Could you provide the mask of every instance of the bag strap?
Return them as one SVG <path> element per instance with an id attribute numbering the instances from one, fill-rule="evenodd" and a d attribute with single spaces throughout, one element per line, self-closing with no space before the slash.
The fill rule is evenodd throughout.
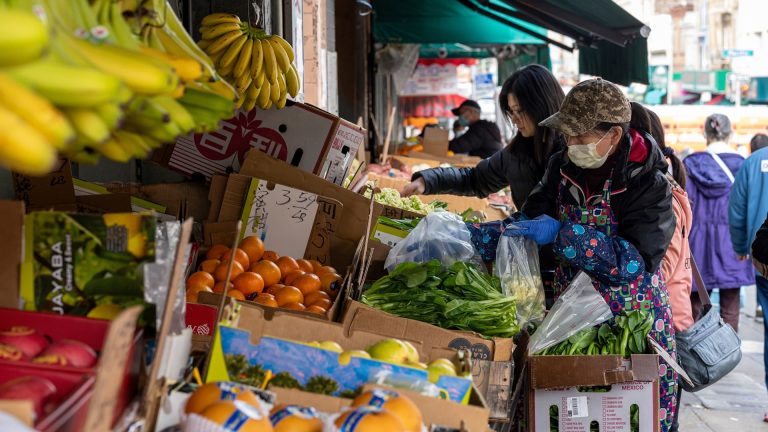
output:
<path id="1" fill-rule="evenodd" d="M 724 172 L 729 179 L 732 184 L 734 183 L 735 179 L 733 174 L 731 171 L 724 162 L 719 156 L 719 155 L 712 151 L 713 152 L 709 152 L 709 153 Z"/>
<path id="2" fill-rule="evenodd" d="M 690 258 L 691 262 L 692 272 L 696 282 L 698 289 L 698 293 L 700 301 L 703 306 L 711 305 L 711 301 L 705 285 L 700 274 L 699 269 L 692 254 Z"/>

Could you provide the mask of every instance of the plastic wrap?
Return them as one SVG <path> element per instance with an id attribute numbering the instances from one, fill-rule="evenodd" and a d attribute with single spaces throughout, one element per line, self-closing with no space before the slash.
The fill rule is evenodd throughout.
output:
<path id="1" fill-rule="evenodd" d="M 549 347 L 559 343 L 567 339 L 571 336 L 585 329 L 596 326 L 611 319 L 613 315 L 610 308 L 598 291 L 593 286 L 591 278 L 583 272 L 579 272 L 553 306 L 542 323 L 531 338 L 528 345 L 530 354 L 535 354 Z"/>
<path id="2" fill-rule="evenodd" d="M 540 273 L 538 254 L 538 246 L 531 240 L 520 237 L 501 236 L 497 247 L 495 273 L 500 279 L 503 293 L 507 296 L 515 298 L 518 324 L 522 330 L 528 323 L 539 323 L 544 318 L 545 308 L 545 296 L 543 284 Z"/>
<path id="3" fill-rule="evenodd" d="M 390 272 L 401 263 L 408 262 L 424 263 L 433 260 L 439 260 L 444 267 L 448 267 L 457 261 L 479 263 L 481 262 L 472 243 L 470 232 L 465 223 L 460 216 L 450 212 L 439 211 L 431 213 L 422 219 L 412 231 L 390 251 L 385 262 L 385 268 Z"/>
<path id="4" fill-rule="evenodd" d="M 160 328 L 171 276 L 173 268 L 182 225 L 178 222 L 162 222 L 157 224 L 155 243 L 156 247 L 155 262 L 144 266 L 144 298 L 148 302 L 156 305 L 157 314 L 156 321 L 156 328 Z M 176 298 L 170 330 L 171 334 L 178 334 L 185 328 L 185 290 L 183 278 Z"/>

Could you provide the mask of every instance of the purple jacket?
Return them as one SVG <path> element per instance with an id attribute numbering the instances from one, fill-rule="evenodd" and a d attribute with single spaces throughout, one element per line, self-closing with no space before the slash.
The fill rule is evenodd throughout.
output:
<path id="1" fill-rule="evenodd" d="M 720 166 L 710 154 L 705 152 L 690 154 L 684 161 L 688 177 L 686 189 L 692 206 L 693 214 L 692 226 L 689 238 L 692 254 L 698 265 L 702 278 L 708 289 L 718 288 L 723 289 L 737 288 L 755 283 L 750 261 L 740 261 L 732 246 L 729 230 L 728 214 L 729 196 L 732 183 Z M 735 176 L 744 161 L 743 157 L 735 153 L 719 153 L 720 158 Z M 694 280 L 693 291 L 698 291 Z"/>

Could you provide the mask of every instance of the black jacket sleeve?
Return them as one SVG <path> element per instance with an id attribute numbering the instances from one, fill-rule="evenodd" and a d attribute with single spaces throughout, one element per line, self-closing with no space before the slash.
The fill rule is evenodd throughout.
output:
<path id="1" fill-rule="evenodd" d="M 413 175 L 413 180 L 423 178 L 426 185 L 425 194 L 435 194 L 444 193 L 458 195 L 486 197 L 492 193 L 497 192 L 509 184 L 505 174 L 509 168 L 509 155 L 504 153 L 511 153 L 505 149 L 483 160 L 474 168 L 437 168 L 420 171 Z"/>
<path id="2" fill-rule="evenodd" d="M 661 171 L 655 170 L 647 174 L 640 176 L 632 182 L 627 191 L 623 192 L 621 212 L 617 214 L 619 229 L 618 235 L 633 244 L 644 260 L 646 269 L 650 273 L 656 272 L 666 252 L 673 235 L 676 224 L 676 220 L 672 207 L 672 196 L 670 186 Z"/>
<path id="3" fill-rule="evenodd" d="M 477 128 L 472 128 L 462 135 L 449 141 L 449 150 L 455 153 L 469 153 L 472 151 L 483 147 L 485 138 L 481 133 L 481 129 L 476 127 Z"/>
<path id="4" fill-rule="evenodd" d="M 560 219 L 556 212 L 557 188 L 561 178 L 560 167 L 562 163 L 562 151 L 552 156 L 548 161 L 548 165 L 543 177 L 528 196 L 521 209 L 522 213 L 529 218 L 534 218 L 545 214 L 556 219 Z"/>
<path id="5" fill-rule="evenodd" d="M 752 245 L 752 254 L 753 258 L 760 262 L 764 264 L 768 264 L 768 218 L 766 220 L 756 234 L 756 237 Z"/>

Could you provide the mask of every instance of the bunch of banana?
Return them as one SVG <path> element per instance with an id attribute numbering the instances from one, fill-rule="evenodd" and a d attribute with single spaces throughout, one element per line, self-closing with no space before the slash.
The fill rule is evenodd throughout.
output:
<path id="1" fill-rule="evenodd" d="M 274 105 L 279 109 L 285 106 L 288 95 L 295 97 L 298 93 L 300 85 L 298 76 L 294 63 L 294 54 L 292 46 L 278 35 L 268 35 L 262 30 L 242 21 L 237 15 L 222 13 L 214 13 L 203 18 L 201 30 L 202 39 L 197 43 L 214 62 L 220 75 L 233 84 L 238 92 L 244 96 L 237 104 L 248 112 L 257 105 L 264 110 Z"/>

